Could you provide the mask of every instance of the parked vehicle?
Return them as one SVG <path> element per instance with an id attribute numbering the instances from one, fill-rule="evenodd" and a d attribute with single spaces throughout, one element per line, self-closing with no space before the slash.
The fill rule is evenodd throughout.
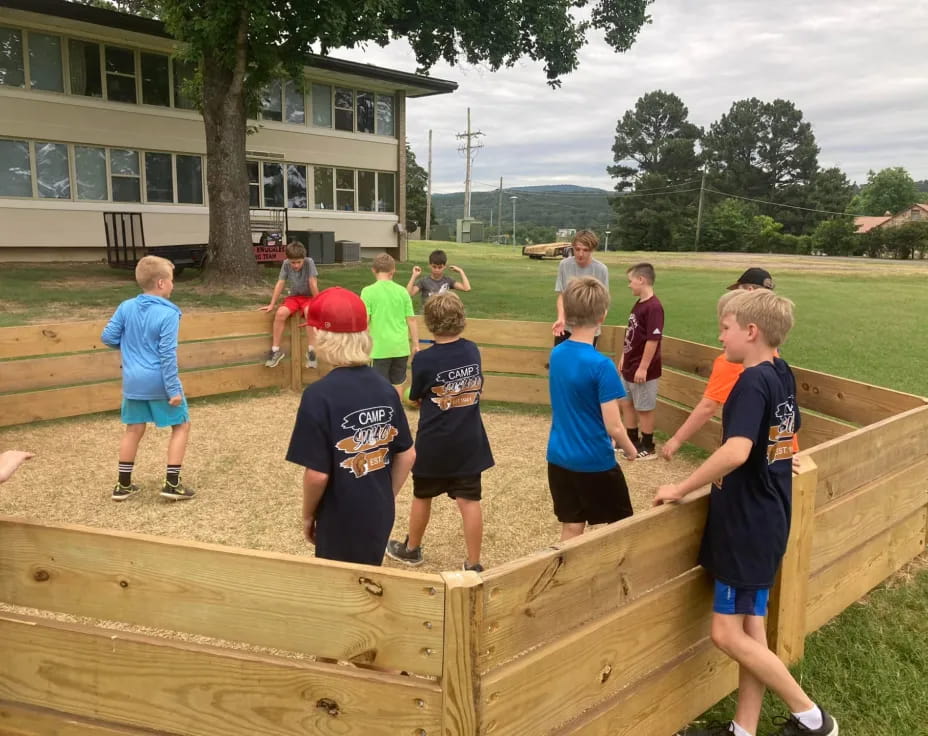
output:
<path id="1" fill-rule="evenodd" d="M 571 242 L 555 242 L 553 243 L 529 245 L 522 248 L 522 255 L 525 255 L 532 259 L 557 258 L 566 258 L 573 255 L 572 246 Z"/>

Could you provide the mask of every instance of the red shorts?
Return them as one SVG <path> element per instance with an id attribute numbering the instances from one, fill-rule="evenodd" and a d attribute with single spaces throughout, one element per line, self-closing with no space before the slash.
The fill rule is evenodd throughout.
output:
<path id="1" fill-rule="evenodd" d="M 310 296 L 292 295 L 286 297 L 282 305 L 285 308 L 292 314 L 299 312 L 299 313 L 306 314 L 312 299 Z"/>

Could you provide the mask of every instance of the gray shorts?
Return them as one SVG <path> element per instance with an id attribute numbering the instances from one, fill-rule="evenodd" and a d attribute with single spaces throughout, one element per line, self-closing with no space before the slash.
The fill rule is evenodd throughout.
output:
<path id="1" fill-rule="evenodd" d="M 652 411 L 656 408 L 658 392 L 658 379 L 654 379 L 643 383 L 636 383 L 627 381 L 623 376 L 622 380 L 625 390 L 635 409 L 639 411 Z"/>
<path id="2" fill-rule="evenodd" d="M 404 383 L 406 379 L 408 356 L 403 357 L 372 359 L 372 368 L 388 380 L 394 386 L 400 385 Z"/>

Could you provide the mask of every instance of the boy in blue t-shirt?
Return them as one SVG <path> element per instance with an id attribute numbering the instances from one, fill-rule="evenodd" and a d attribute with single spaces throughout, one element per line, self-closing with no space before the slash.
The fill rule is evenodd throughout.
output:
<path id="1" fill-rule="evenodd" d="M 793 436 L 800 426 L 794 375 L 776 351 L 793 325 L 793 302 L 765 289 L 741 292 L 722 305 L 720 337 L 727 359 L 745 366 L 723 409 L 723 445 L 684 481 L 659 487 L 655 497 L 655 505 L 675 502 L 706 484 L 712 483 L 707 520 L 698 560 L 716 580 L 711 633 L 715 645 L 740 664 L 738 700 L 733 721 L 719 726 L 685 731 L 689 735 L 729 734 L 753 736 L 757 731 L 764 691 L 769 688 L 785 702 L 792 714 L 783 721 L 779 736 L 838 736 L 837 722 L 810 699 L 778 657 L 767 646 L 764 621 L 769 593 L 787 543 L 791 514 Z"/>
<path id="2" fill-rule="evenodd" d="M 316 557 L 380 566 L 395 516 L 395 497 L 405 481 L 416 456 L 411 434 L 399 397 L 388 381 L 369 367 L 371 346 L 365 305 L 356 294 L 336 286 L 322 291 L 310 304 L 307 320 L 317 330 L 319 355 L 334 367 L 330 373 L 304 390 L 286 457 L 288 461 L 304 466 L 302 519 L 305 539 L 316 546 Z"/>
<path id="3" fill-rule="evenodd" d="M 633 460 L 638 453 L 623 425 L 617 400 L 626 395 L 613 360 L 594 349 L 594 338 L 607 313 L 610 298 L 607 290 L 595 277 L 571 278 L 562 294 L 565 318 L 572 327 L 570 337 L 552 350 L 549 368 L 549 386 L 552 409 L 552 422 L 547 451 L 548 479 L 556 516 L 562 524 L 561 542 L 583 533 L 587 525 L 611 523 L 632 515 L 633 511 L 625 478 L 615 459 L 613 441 Z"/>
<path id="4" fill-rule="evenodd" d="M 413 357 L 410 400 L 422 402 L 416 442 L 416 462 L 412 469 L 414 497 L 410 512 L 409 531 L 405 541 L 390 540 L 386 553 L 391 558 L 414 566 L 423 563 L 421 544 L 430 516 L 432 499 L 444 493 L 455 500 L 462 517 L 466 550 L 464 570 L 483 571 L 480 559 L 482 538 L 481 473 L 493 466 L 494 462 L 480 412 L 479 404 L 483 381 L 480 352 L 474 343 L 460 337 L 465 327 L 465 310 L 460 298 L 452 292 L 446 292 L 432 297 L 424 303 L 424 320 L 435 341 L 430 349 L 418 353 Z"/>

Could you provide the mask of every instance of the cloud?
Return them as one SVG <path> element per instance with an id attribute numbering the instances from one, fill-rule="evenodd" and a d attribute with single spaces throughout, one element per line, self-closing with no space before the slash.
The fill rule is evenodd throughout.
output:
<path id="1" fill-rule="evenodd" d="M 475 190 L 495 186 L 502 175 L 505 186 L 560 182 L 612 188 L 607 172 L 617 119 L 643 94 L 656 88 L 674 92 L 689 106 L 691 121 L 706 127 L 726 112 L 735 100 L 753 97 L 767 100 L 779 97 L 793 101 L 812 125 L 820 148 L 820 166 L 840 166 L 853 181 L 864 182 L 867 170 L 902 165 L 917 179 L 928 178 L 928 83 L 922 69 L 924 28 L 928 28 L 928 3 L 885 0 L 878 6 L 834 0 L 770 3 L 763 0 L 717 0 L 711 3 L 688 0 L 658 0 L 650 7 L 653 19 L 627 54 L 616 54 L 597 36 L 582 50 L 579 69 L 563 79 L 559 90 L 546 86 L 542 65 L 528 60 L 494 73 L 484 66 L 438 64 L 430 72 L 433 76 L 457 81 L 460 89 L 453 94 L 409 100 L 407 111 L 408 138 L 421 163 L 426 163 L 428 130 L 433 129 L 433 191 L 462 191 L 465 165 L 456 136 L 466 128 L 466 108 L 471 107 L 472 128 L 485 134 L 474 167 Z M 387 47 L 337 51 L 336 56 L 412 71 L 416 63 L 406 42 L 394 42 Z"/>

